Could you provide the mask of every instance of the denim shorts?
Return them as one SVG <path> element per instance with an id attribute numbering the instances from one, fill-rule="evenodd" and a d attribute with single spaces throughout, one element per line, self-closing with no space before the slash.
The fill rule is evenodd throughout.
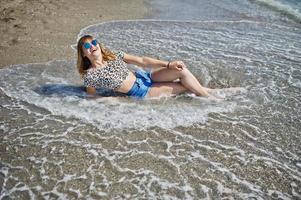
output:
<path id="1" fill-rule="evenodd" d="M 152 86 L 153 82 L 151 78 L 151 72 L 149 72 L 142 70 L 137 70 L 139 71 L 135 71 L 136 80 L 134 84 L 130 90 L 127 94 L 128 96 L 133 97 L 138 99 L 142 99 L 146 96 L 148 92 L 150 87 Z"/>

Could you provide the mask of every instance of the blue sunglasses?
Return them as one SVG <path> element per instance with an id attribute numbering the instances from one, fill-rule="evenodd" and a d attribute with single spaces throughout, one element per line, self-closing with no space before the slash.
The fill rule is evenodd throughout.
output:
<path id="1" fill-rule="evenodd" d="M 96 39 L 95 39 L 90 42 L 92 43 L 87 42 L 83 43 L 83 47 L 86 49 L 90 49 L 90 48 L 93 46 L 91 45 L 96 46 L 98 42 L 97 41 Z"/>

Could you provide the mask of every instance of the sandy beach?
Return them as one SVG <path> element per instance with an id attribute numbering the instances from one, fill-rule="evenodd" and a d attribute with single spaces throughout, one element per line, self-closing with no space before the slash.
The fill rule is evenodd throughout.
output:
<path id="1" fill-rule="evenodd" d="M 0 37 L 1 41 L 0 48 L 0 68 L 14 64 L 19 64 L 45 62 L 52 60 L 70 59 L 74 59 L 76 55 L 70 45 L 76 42 L 77 35 L 81 29 L 89 25 L 106 21 L 128 19 L 138 19 L 145 18 L 149 12 L 148 7 L 145 1 L 137 0 L 116 0 L 112 1 L 106 0 L 90 0 L 86 1 L 74 0 L 43 0 L 39 1 L 27 0 L 2 0 L 0 6 Z"/>

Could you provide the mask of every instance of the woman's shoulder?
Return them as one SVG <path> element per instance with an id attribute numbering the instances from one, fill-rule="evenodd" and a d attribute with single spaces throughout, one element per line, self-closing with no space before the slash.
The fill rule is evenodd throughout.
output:
<path id="1" fill-rule="evenodd" d="M 98 76 L 96 72 L 95 74 L 96 70 L 90 68 L 90 70 L 89 68 L 86 72 L 82 77 L 83 78 L 84 86 L 89 87 L 96 87 L 96 84 L 95 84 L 98 78 L 97 78 Z"/>
<path id="2" fill-rule="evenodd" d="M 116 50 L 118 51 L 114 51 L 114 53 L 118 59 L 123 59 L 124 55 L 124 51 L 120 50 Z"/>
<path id="3" fill-rule="evenodd" d="M 93 68 L 88 68 L 90 69 L 87 69 L 83 75 L 83 79 L 86 79 L 91 77 L 93 70 Z"/>

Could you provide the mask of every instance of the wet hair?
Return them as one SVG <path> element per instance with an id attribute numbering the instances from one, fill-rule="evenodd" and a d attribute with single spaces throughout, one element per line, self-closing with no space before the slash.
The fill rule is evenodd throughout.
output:
<path id="1" fill-rule="evenodd" d="M 77 47 L 77 69 L 82 78 L 85 73 L 86 75 L 87 70 L 91 67 L 91 63 L 88 57 L 84 56 L 83 47 L 82 48 L 83 43 L 87 41 L 89 39 L 93 40 L 94 37 L 90 35 L 84 35 L 78 40 Z M 104 46 L 99 43 L 98 43 L 100 47 L 101 51 L 104 61 L 115 60 L 116 58 L 116 54 L 115 54 L 111 51 L 110 50 L 105 48 Z"/>

